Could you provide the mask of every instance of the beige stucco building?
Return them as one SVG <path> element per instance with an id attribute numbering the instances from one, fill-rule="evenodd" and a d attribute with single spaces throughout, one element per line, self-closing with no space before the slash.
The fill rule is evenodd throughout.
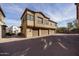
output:
<path id="1" fill-rule="evenodd" d="M 0 6 L 0 38 L 4 37 L 5 35 L 6 27 L 4 22 L 5 14 L 3 12 L 2 8 Z"/>
<path id="2" fill-rule="evenodd" d="M 51 20 L 49 20 L 51 19 L 46 16 L 41 12 L 36 12 L 26 8 L 21 18 L 21 33 L 22 33 L 24 37 L 31 37 L 40 36 L 51 35 L 55 33 L 55 31 L 56 33 L 57 23 Z"/>

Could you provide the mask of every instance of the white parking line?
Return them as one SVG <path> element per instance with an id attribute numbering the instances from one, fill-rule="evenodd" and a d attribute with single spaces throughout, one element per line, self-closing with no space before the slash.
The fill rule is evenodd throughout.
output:
<path id="1" fill-rule="evenodd" d="M 69 49 L 61 43 L 59 42 L 57 43 L 63 48 L 67 50 Z"/>

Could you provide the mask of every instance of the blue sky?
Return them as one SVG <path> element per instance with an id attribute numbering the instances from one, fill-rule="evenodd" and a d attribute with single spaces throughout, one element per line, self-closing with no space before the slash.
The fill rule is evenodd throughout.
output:
<path id="1" fill-rule="evenodd" d="M 1 4 L 1 6 L 6 16 L 5 21 L 6 25 L 11 26 L 13 25 L 20 26 L 21 22 L 20 16 L 21 17 L 26 7 L 27 8 L 28 8 L 35 11 L 41 11 L 42 12 L 52 20 L 57 22 L 58 24 L 58 26 L 62 26 L 63 27 L 67 25 L 67 23 L 72 21 L 76 19 L 76 7 L 74 3 L 19 3 L 15 4 L 11 3 L 3 3 L 5 4 Z"/>

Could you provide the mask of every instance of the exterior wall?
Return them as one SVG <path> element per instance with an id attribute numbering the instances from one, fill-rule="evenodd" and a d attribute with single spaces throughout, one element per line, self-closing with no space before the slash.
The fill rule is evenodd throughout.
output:
<path id="1" fill-rule="evenodd" d="M 41 36 L 49 35 L 48 34 L 48 30 L 44 29 L 41 29 Z"/>
<path id="2" fill-rule="evenodd" d="M 33 17 L 33 20 L 31 20 L 27 19 L 27 27 L 28 26 L 34 26 L 34 19 Z M 30 15 L 34 17 L 34 14 L 34 13 L 27 11 L 25 19 L 26 18 L 27 18 L 27 15 Z"/>
<path id="3" fill-rule="evenodd" d="M 32 28 L 27 28 L 27 33 L 26 31 L 27 37 L 32 37 L 33 35 L 32 31 L 33 32 Z"/>
<path id="4" fill-rule="evenodd" d="M 27 20 L 27 24 L 28 26 L 32 26 L 33 27 L 34 26 L 34 22 L 29 20 Z"/>
<path id="5" fill-rule="evenodd" d="M 40 14 L 36 13 L 35 14 L 35 27 L 43 27 L 43 24 L 40 23 L 38 17 L 38 16 L 42 18 L 44 17 Z"/>
<path id="6" fill-rule="evenodd" d="M 2 38 L 2 27 L 0 25 L 0 38 Z"/>
<path id="7" fill-rule="evenodd" d="M 23 16 L 22 21 L 21 28 L 21 32 L 23 37 L 27 37 L 26 32 L 27 27 L 26 26 L 26 21 Z"/>
<path id="8" fill-rule="evenodd" d="M 55 29 L 57 28 L 56 24 L 50 21 L 49 22 L 50 28 Z"/>
<path id="9" fill-rule="evenodd" d="M 56 29 L 56 23 L 49 21 L 49 18 L 46 17 L 40 13 L 38 13 L 39 12 L 35 13 L 31 11 L 26 11 L 23 17 L 22 17 L 22 24 L 21 24 L 21 27 L 22 29 L 21 30 L 22 33 L 25 37 L 36 37 L 36 36 L 45 36 L 45 35 L 49 35 L 49 34 L 55 33 L 54 30 L 51 30 L 51 29 Z M 33 16 L 33 20 L 31 20 L 27 18 L 28 16 L 27 15 L 30 15 Z M 42 22 L 41 23 L 39 22 L 39 18 L 38 17 L 40 17 L 42 19 Z M 50 23 L 52 23 L 50 24 Z M 52 25 L 51 25 L 52 24 Z M 49 32 L 50 31 L 50 32 Z"/>
<path id="10" fill-rule="evenodd" d="M 4 36 L 5 32 L 5 31 L 2 26 L 2 25 L 6 24 L 4 22 L 4 17 L 1 11 L 0 12 L 0 38 L 2 38 Z"/>
<path id="11" fill-rule="evenodd" d="M 37 29 L 33 29 L 33 37 L 39 36 L 39 30 Z"/>
<path id="12" fill-rule="evenodd" d="M 4 18 L 0 10 L 0 20 L 3 24 L 4 22 Z"/>
<path id="13" fill-rule="evenodd" d="M 49 30 L 49 35 L 51 35 L 55 33 L 55 30 Z"/>
<path id="14" fill-rule="evenodd" d="M 44 23 L 49 20 L 42 15 L 38 13 L 35 13 L 35 27 L 39 27 L 48 28 L 50 26 L 45 24 L 47 23 Z M 43 19 L 43 23 L 40 23 L 38 17 L 42 18 Z"/>
<path id="15" fill-rule="evenodd" d="M 4 26 L 2 26 L 2 37 L 5 37 L 6 31 L 6 27 Z"/>

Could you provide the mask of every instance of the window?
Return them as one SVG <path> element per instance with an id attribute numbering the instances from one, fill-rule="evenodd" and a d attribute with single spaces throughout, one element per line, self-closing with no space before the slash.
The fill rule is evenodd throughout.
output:
<path id="1" fill-rule="evenodd" d="M 49 24 L 52 26 L 52 23 Z"/>
<path id="2" fill-rule="evenodd" d="M 1 22 L 1 18 L 0 20 Z"/>
<path id="3" fill-rule="evenodd" d="M 50 22 L 46 21 L 46 25 L 50 24 L 48 23 Z"/>
<path id="4" fill-rule="evenodd" d="M 35 18 L 33 16 L 28 14 L 27 16 L 27 20 L 33 20 Z"/>
<path id="5" fill-rule="evenodd" d="M 43 24 L 43 18 L 39 17 L 38 18 L 38 23 Z"/>

